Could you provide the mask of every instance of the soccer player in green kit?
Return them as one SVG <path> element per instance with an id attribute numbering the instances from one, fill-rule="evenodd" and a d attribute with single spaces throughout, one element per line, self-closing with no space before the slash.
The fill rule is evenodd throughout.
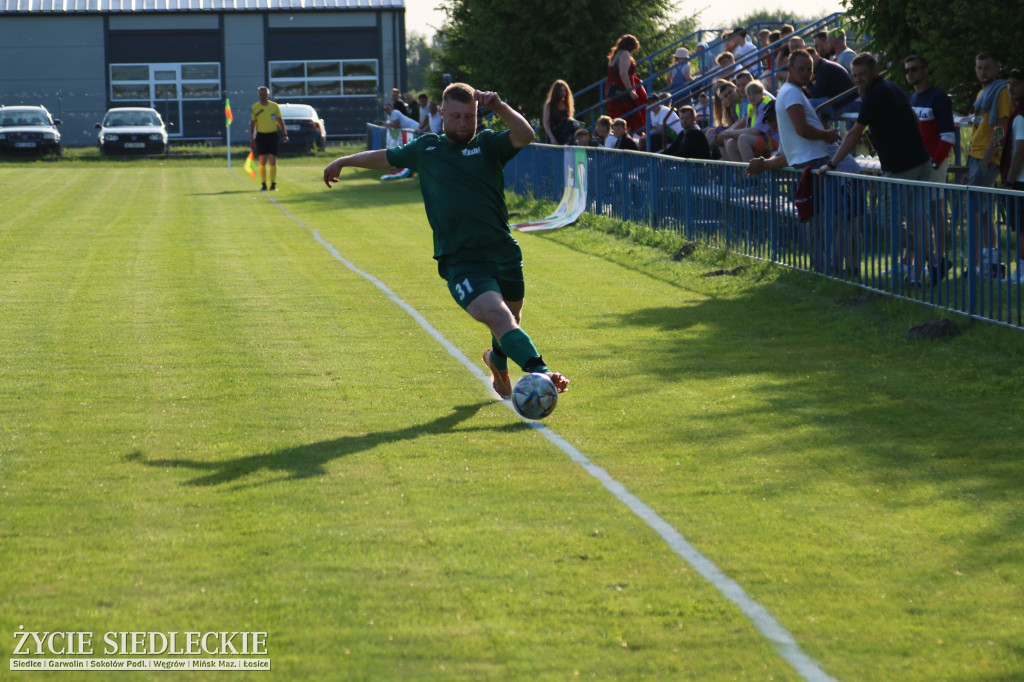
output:
<path id="1" fill-rule="evenodd" d="M 346 167 L 385 170 L 393 167 L 410 168 L 418 173 L 429 225 L 433 230 L 434 253 L 440 276 L 447 281 L 451 295 L 471 316 L 491 329 L 492 347 L 485 351 L 482 358 L 491 372 L 494 391 L 504 399 L 510 398 L 512 386 L 508 373 L 509 357 L 526 372 L 546 373 L 561 393 L 566 390 L 570 381 L 560 373 L 551 371 L 520 324 L 525 289 L 520 246 L 511 234 L 504 194 L 503 167 L 519 150 L 534 141 L 535 133 L 525 118 L 501 100 L 497 93 L 477 91 L 464 83 L 452 83 L 443 92 L 441 111 L 444 135 L 426 134 L 403 146 L 385 150 L 366 151 L 340 158 L 325 167 L 323 178 L 328 187 L 339 180 L 340 171 Z M 508 127 L 508 131 L 477 130 L 477 104 L 497 114 Z"/>

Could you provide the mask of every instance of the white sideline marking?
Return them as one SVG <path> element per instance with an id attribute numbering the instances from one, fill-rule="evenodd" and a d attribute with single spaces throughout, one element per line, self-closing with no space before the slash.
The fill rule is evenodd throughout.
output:
<path id="1" fill-rule="evenodd" d="M 836 682 L 816 662 L 804 653 L 790 633 L 761 605 L 750 597 L 740 585 L 726 575 L 682 536 L 675 528 L 599 466 L 595 464 L 573 445 L 542 423 L 522 419 L 596 479 L 616 498 L 643 520 L 648 526 L 661 536 L 672 550 L 687 562 L 725 597 L 736 605 L 766 639 L 774 644 L 779 654 L 808 682 Z M 404 310 L 454 358 L 464 366 L 493 393 L 490 376 L 468 358 L 424 318 L 417 310 L 400 298 L 378 278 L 360 269 L 344 257 L 316 231 L 291 214 L 268 194 L 267 198 L 292 221 L 306 230 L 337 260 L 350 270 L 370 281 L 398 306 Z M 519 418 L 508 400 L 503 402 Z"/>

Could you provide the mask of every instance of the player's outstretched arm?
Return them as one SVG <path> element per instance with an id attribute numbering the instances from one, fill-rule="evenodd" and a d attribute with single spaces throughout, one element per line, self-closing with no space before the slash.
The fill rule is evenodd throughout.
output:
<path id="1" fill-rule="evenodd" d="M 530 124 L 521 114 L 506 103 L 502 101 L 496 92 L 482 91 L 475 91 L 474 96 L 478 103 L 485 108 L 497 114 L 508 127 L 510 140 L 516 149 L 524 147 L 533 142 L 536 138 L 535 132 Z"/>
<path id="2" fill-rule="evenodd" d="M 392 167 L 386 156 L 386 150 L 371 150 L 339 158 L 325 167 L 323 177 L 325 183 L 329 188 L 334 183 L 339 182 L 340 171 L 346 167 L 353 167 L 376 170 L 386 170 Z"/>

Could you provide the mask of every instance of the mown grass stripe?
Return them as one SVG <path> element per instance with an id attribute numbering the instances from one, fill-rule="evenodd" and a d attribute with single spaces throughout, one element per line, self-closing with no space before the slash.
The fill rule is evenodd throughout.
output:
<path id="1" fill-rule="evenodd" d="M 735 604 L 765 638 L 772 642 L 781 656 L 808 682 L 827 682 L 834 679 L 822 670 L 817 663 L 803 652 L 789 631 L 770 614 L 767 609 L 750 597 L 740 585 L 729 577 L 685 539 L 683 535 L 623 485 L 594 463 L 577 448 L 544 424 L 522 419 L 605 487 L 612 495 L 640 518 L 666 542 L 673 552 L 685 560 L 730 601 Z M 460 350 L 445 337 L 418 311 L 400 298 L 379 278 L 361 269 L 346 258 L 316 230 L 305 224 L 270 196 L 265 196 L 288 218 L 307 231 L 338 261 L 351 271 L 365 278 L 376 286 L 393 302 L 405 311 L 456 360 L 464 366 L 490 389 L 490 378 Z"/>

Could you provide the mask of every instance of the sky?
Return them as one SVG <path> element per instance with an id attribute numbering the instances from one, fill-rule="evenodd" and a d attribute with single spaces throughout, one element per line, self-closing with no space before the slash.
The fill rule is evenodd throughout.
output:
<path id="1" fill-rule="evenodd" d="M 678 13 L 677 18 L 704 7 L 701 16 L 701 27 L 712 28 L 726 28 L 731 20 L 747 15 L 762 9 L 774 10 L 785 9 L 804 16 L 826 16 L 831 13 L 844 11 L 839 0 L 723 0 L 713 3 L 703 0 L 694 0 L 681 3 L 686 9 Z M 438 4 L 438 0 L 405 0 L 406 12 L 406 32 L 416 31 L 428 37 L 433 35 L 444 19 L 444 14 L 434 9 Z"/>

